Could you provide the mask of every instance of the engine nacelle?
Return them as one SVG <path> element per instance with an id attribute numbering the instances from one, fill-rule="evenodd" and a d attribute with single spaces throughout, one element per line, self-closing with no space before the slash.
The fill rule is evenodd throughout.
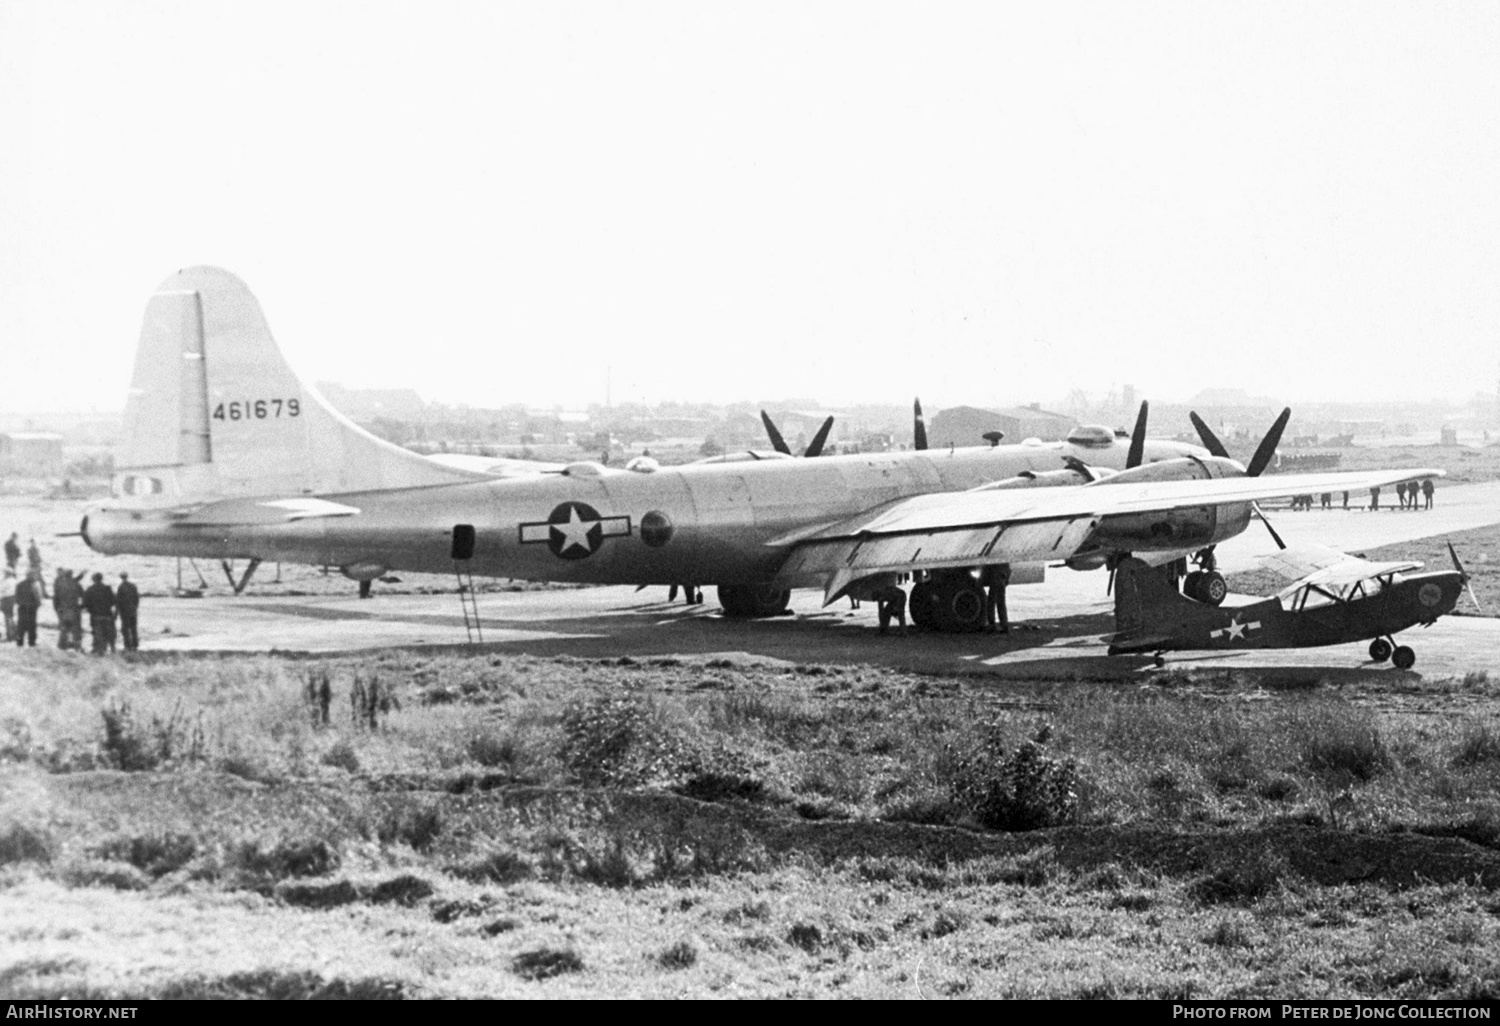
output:
<path id="1" fill-rule="evenodd" d="M 1090 549 L 1124 552 L 1195 550 L 1216 544 L 1242 533 L 1248 525 L 1252 514 L 1251 506 L 1247 502 L 1189 507 L 1145 513 L 1106 516 L 1090 539 Z M 1135 467 L 1095 483 L 1092 488 L 1152 481 L 1201 480 L 1245 476 L 1244 468 L 1234 460 L 1218 457 L 1186 457 Z"/>

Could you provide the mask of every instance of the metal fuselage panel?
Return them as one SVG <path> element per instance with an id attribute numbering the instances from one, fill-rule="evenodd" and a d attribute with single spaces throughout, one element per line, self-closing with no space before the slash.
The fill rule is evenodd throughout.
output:
<path id="1" fill-rule="evenodd" d="M 1069 456 L 1102 466 L 1123 466 L 1125 445 L 1100 450 L 1064 444 L 908 452 L 672 467 L 649 473 L 607 470 L 417 488 L 323 496 L 358 513 L 254 523 L 190 523 L 197 515 L 212 521 L 212 507 L 176 520 L 159 511 L 108 509 L 91 511 L 85 526 L 86 541 L 100 552 L 216 558 L 256 558 L 334 566 L 363 562 L 408 572 L 452 572 L 451 542 L 454 525 L 473 525 L 477 544 L 465 568 L 476 575 L 593 583 L 746 583 L 769 580 L 784 560 L 790 543 L 768 545 L 772 540 L 834 522 L 895 499 L 932 492 L 959 491 L 1022 474 L 1058 470 Z M 1183 447 L 1148 442 L 1147 458 L 1172 458 Z"/>

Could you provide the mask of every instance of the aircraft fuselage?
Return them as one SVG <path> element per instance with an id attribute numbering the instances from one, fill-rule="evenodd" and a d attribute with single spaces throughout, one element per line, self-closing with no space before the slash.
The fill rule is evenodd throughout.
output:
<path id="1" fill-rule="evenodd" d="M 1125 445 L 1095 448 L 1053 442 L 1045 444 L 686 465 L 645 472 L 574 463 L 566 473 L 515 479 L 320 496 L 319 500 L 350 511 L 331 515 L 319 511 L 289 522 L 279 507 L 226 524 L 212 503 L 184 515 L 144 509 L 108 508 L 91 511 L 83 526 L 85 539 L 96 551 L 220 559 L 245 558 L 415 572 L 452 572 L 454 527 L 472 525 L 475 547 L 464 567 L 475 575 L 583 583 L 751 583 L 771 580 L 795 537 L 889 501 L 925 493 L 961 491 L 1026 474 L 1064 471 L 1066 457 L 1114 470 L 1124 466 Z M 1174 442 L 1147 442 L 1146 460 L 1171 459 L 1199 449 Z M 234 507 L 245 510 L 248 500 L 235 499 Z"/>

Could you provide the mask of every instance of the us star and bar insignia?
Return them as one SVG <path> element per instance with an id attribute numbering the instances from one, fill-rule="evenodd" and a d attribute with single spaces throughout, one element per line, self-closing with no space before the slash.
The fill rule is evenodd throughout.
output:
<path id="1" fill-rule="evenodd" d="M 1241 623 L 1236 616 L 1227 627 L 1214 630 L 1209 633 L 1210 640 L 1222 637 L 1228 640 L 1245 640 L 1246 632 L 1261 628 L 1261 621 L 1255 621 Z"/>
<path id="2" fill-rule="evenodd" d="M 547 544 L 550 551 L 559 558 L 572 560 L 586 558 L 598 550 L 605 538 L 630 536 L 632 519 L 628 516 L 602 516 L 592 507 L 584 503 L 569 501 L 558 505 L 544 522 L 523 523 L 519 525 L 519 540 L 521 544 Z"/>

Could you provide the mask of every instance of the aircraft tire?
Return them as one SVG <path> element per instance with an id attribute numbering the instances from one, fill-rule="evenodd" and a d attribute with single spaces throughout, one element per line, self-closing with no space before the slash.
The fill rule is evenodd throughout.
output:
<path id="1" fill-rule="evenodd" d="M 1377 638 L 1370 643 L 1369 649 L 1369 653 L 1371 660 L 1377 663 L 1382 663 L 1391 657 L 1393 650 L 1391 644 L 1383 638 Z"/>
<path id="2" fill-rule="evenodd" d="M 1199 600 L 1211 606 L 1220 606 L 1228 595 L 1227 584 L 1223 576 L 1215 571 L 1207 571 L 1200 576 L 1197 587 Z"/>
<path id="3" fill-rule="evenodd" d="M 935 588 L 930 582 L 922 581 L 913 585 L 909 598 L 908 612 L 913 625 L 919 628 L 931 630 L 939 627 L 935 606 Z"/>
<path id="4" fill-rule="evenodd" d="M 1416 657 L 1412 648 L 1403 645 L 1395 648 L 1391 656 L 1391 660 L 1396 669 L 1407 670 L 1414 665 Z"/>
<path id="5" fill-rule="evenodd" d="M 1200 571 L 1193 571 L 1186 574 L 1182 582 L 1182 593 L 1187 597 L 1195 600 L 1199 600 L 1199 583 L 1203 575 Z"/>
<path id="6" fill-rule="evenodd" d="M 716 591 L 725 615 L 732 618 L 758 618 L 778 615 L 786 610 L 789 603 L 789 590 L 764 585 L 719 585 Z"/>
<path id="7" fill-rule="evenodd" d="M 940 630 L 955 633 L 968 633 L 982 630 L 985 623 L 985 595 L 982 589 L 967 579 L 938 586 L 938 605 Z"/>

